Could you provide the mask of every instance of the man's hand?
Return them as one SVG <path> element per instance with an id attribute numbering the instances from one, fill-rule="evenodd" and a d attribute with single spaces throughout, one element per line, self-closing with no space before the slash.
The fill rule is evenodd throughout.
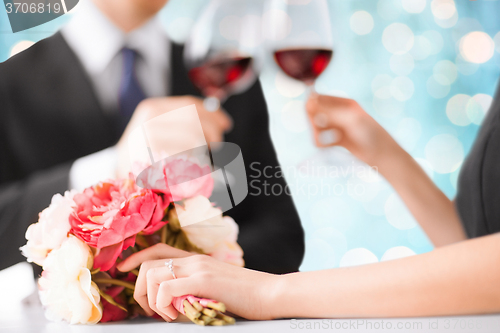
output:
<path id="1" fill-rule="evenodd" d="M 118 153 L 117 175 L 120 177 L 126 177 L 131 170 L 129 149 L 128 142 L 128 137 L 131 132 L 146 122 L 163 114 L 170 111 L 194 104 L 196 107 L 205 137 L 207 142 L 219 142 L 223 141 L 224 133 L 232 129 L 232 119 L 224 110 L 220 109 L 213 112 L 209 112 L 204 108 L 202 100 L 196 97 L 190 96 L 180 96 L 178 97 L 170 97 L 147 99 L 140 103 L 136 109 L 125 131 L 117 145 Z M 198 133 L 196 130 L 189 131 L 190 124 L 188 120 L 177 118 L 174 123 L 171 119 L 166 123 L 155 126 L 153 131 L 148 132 L 149 144 L 158 150 L 167 153 L 174 151 L 176 152 L 190 149 L 197 145 L 198 139 L 193 133 Z M 157 121 L 160 123 L 163 119 L 160 116 Z"/>

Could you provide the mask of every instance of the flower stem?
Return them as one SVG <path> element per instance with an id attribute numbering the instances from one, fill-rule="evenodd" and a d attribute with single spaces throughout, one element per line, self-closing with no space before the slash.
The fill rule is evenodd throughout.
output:
<path id="1" fill-rule="evenodd" d="M 135 290 L 135 286 L 133 284 L 123 281 L 115 279 L 109 279 L 104 278 L 100 279 L 97 279 L 93 280 L 95 283 L 100 284 L 109 284 L 121 286 L 132 290 Z"/>
<path id="2" fill-rule="evenodd" d="M 104 299 L 109 303 L 117 307 L 126 312 L 128 312 L 128 310 L 126 308 L 119 304 L 109 295 L 100 290 L 99 289 L 99 293 L 103 299 Z"/>
<path id="3" fill-rule="evenodd" d="M 160 241 L 162 244 L 166 244 L 167 236 L 167 225 L 164 225 L 161 230 L 161 235 L 160 233 L 161 241 Z"/>

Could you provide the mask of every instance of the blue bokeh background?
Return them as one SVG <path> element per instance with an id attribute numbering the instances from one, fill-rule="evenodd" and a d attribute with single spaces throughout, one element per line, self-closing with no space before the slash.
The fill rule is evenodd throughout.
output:
<path id="1" fill-rule="evenodd" d="M 356 100 L 397 139 L 400 144 L 420 163 L 440 188 L 451 198 L 455 196 L 457 178 L 461 162 L 471 147 L 488 104 L 494 94 L 500 70 L 500 0 L 353 0 L 347 1 L 328 1 L 335 45 L 334 61 L 315 85 L 320 93 L 351 97 Z M 429 251 L 433 247 L 388 184 L 379 177 L 325 177 L 297 172 L 297 163 L 318 154 L 312 143 L 303 111 L 303 102 L 307 96 L 307 88 L 286 78 L 269 58 L 261 76 L 269 109 L 271 134 L 306 232 L 306 256 L 301 270 L 311 270 L 373 262 Z M 71 18 L 71 13 L 40 26 L 15 34 L 11 31 L 4 6 L 0 4 L 0 61 L 4 61 L 17 51 L 52 34 Z M 207 0 L 171 0 L 161 14 L 162 24 L 172 39 L 182 42 Z M 346 186 L 349 182 L 362 187 L 363 193 L 335 193 L 321 190 L 321 184 Z M 331 151 L 332 156 L 345 156 L 343 151 Z M 347 156 L 350 165 L 363 165 Z"/>

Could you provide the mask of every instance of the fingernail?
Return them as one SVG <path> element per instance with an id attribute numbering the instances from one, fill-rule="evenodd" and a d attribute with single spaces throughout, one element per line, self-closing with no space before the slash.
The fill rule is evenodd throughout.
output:
<path id="1" fill-rule="evenodd" d="M 316 126 L 320 128 L 325 128 L 328 124 L 328 118 L 326 114 L 324 113 L 318 113 L 318 114 L 314 116 L 313 121 Z"/>
<path id="2" fill-rule="evenodd" d="M 329 145 L 333 144 L 337 142 L 339 137 L 338 132 L 335 130 L 329 129 L 331 130 L 325 130 L 319 133 L 318 138 L 318 140 L 321 144 L 326 146 Z"/>

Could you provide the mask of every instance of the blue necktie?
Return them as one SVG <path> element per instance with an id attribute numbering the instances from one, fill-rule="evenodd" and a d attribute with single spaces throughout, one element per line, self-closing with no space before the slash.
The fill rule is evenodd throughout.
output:
<path id="1" fill-rule="evenodd" d="M 131 118 L 137 106 L 146 96 L 137 79 L 136 68 L 137 52 L 128 48 L 122 48 L 123 64 L 123 71 L 120 84 L 119 97 L 120 125 L 120 131 L 123 131 Z"/>

